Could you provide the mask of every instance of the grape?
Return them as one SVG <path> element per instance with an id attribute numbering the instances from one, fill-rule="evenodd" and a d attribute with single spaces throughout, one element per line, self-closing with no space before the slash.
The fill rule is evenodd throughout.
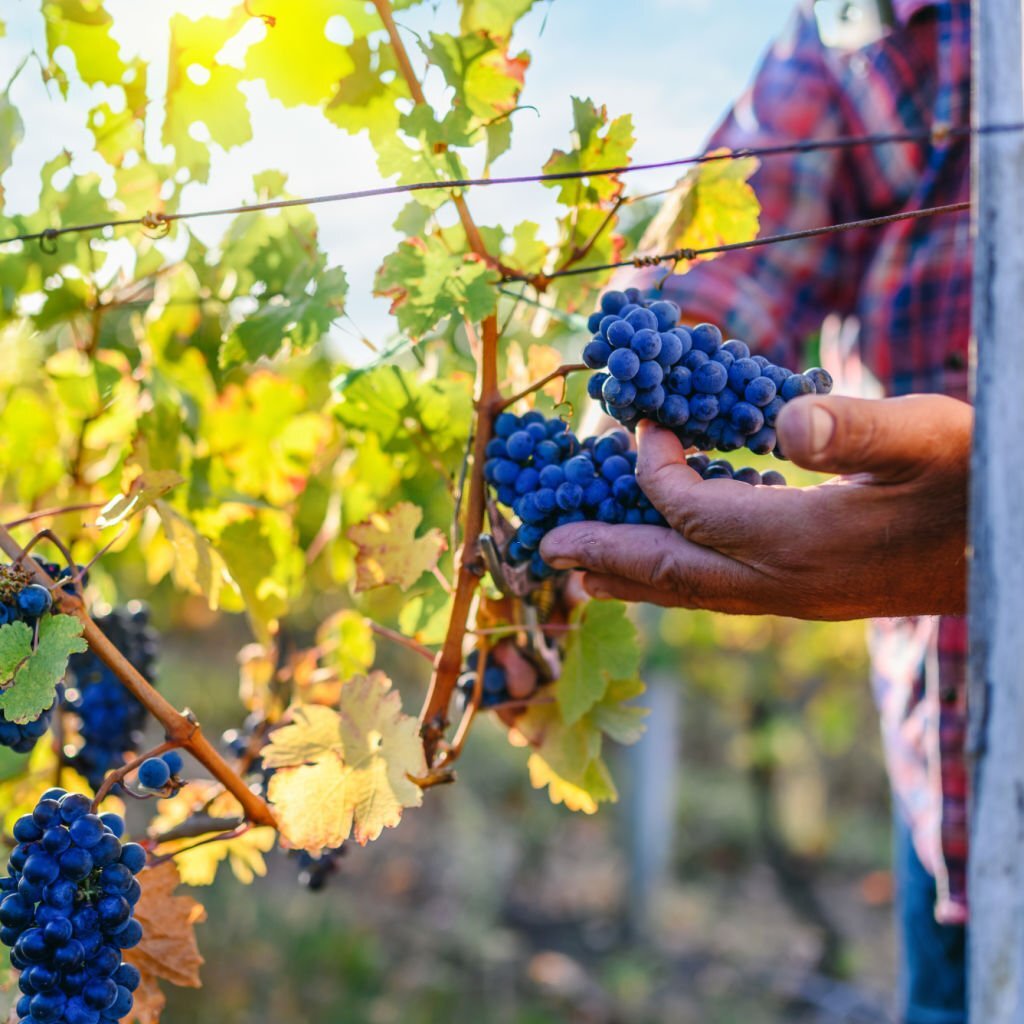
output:
<path id="1" fill-rule="evenodd" d="M 595 338 L 584 348 L 583 355 L 583 361 L 590 369 L 600 369 L 607 365 L 608 359 L 612 350 L 610 345 L 604 340 L 599 338 Z"/>
<path id="2" fill-rule="evenodd" d="M 708 322 L 689 329 L 678 325 L 679 307 L 666 300 L 645 301 L 638 292 L 635 300 L 601 309 L 600 329 L 611 350 L 607 355 L 597 338 L 585 350 L 584 362 L 607 372 L 595 373 L 588 382 L 588 394 L 623 425 L 632 431 L 643 417 L 673 428 L 685 445 L 731 451 L 746 446 L 759 453 L 771 451 L 782 458 L 776 443 L 768 448 L 776 420 L 785 402 L 802 394 L 830 393 L 833 379 L 824 369 L 814 368 L 801 375 L 775 365 L 762 355 L 751 356 L 749 347 L 738 338 L 723 342 L 720 329 Z"/>
<path id="3" fill-rule="evenodd" d="M 649 389 L 661 384 L 664 378 L 664 370 L 655 360 L 642 362 L 632 382 L 639 390 Z"/>
<path id="4" fill-rule="evenodd" d="M 612 377 L 621 382 L 631 381 L 638 373 L 641 363 L 640 357 L 630 348 L 626 348 L 614 350 L 609 359 L 607 365 Z"/>
<path id="5" fill-rule="evenodd" d="M 644 329 L 636 332 L 630 342 L 630 349 L 642 360 L 653 360 L 661 353 L 662 342 L 660 335 L 654 331 Z"/>
<path id="6" fill-rule="evenodd" d="M 97 656 L 91 651 L 72 655 L 68 664 L 69 686 L 64 695 L 63 708 L 77 717 L 81 744 L 67 756 L 68 762 L 85 777 L 94 789 L 98 789 L 106 773 L 125 764 L 125 755 L 139 750 L 146 718 L 145 710 Z M 133 666 L 152 683 L 158 643 L 157 634 L 149 624 L 149 612 L 143 605 L 133 602 L 96 619 L 98 625 Z"/>
<path id="7" fill-rule="evenodd" d="M 147 789 L 156 790 L 162 790 L 170 780 L 171 773 L 165 761 L 157 756 L 144 761 L 138 770 L 138 780 L 140 785 Z"/>
<path id="8" fill-rule="evenodd" d="M 759 407 L 765 407 L 776 398 L 776 386 L 767 376 L 760 376 L 749 382 L 744 391 L 744 397 L 747 402 Z"/>
<path id="9" fill-rule="evenodd" d="M 17 594 L 16 601 L 16 607 L 24 618 L 36 619 L 49 611 L 52 605 L 52 597 L 50 591 L 44 586 L 37 584 L 30 584 Z"/>
<path id="10" fill-rule="evenodd" d="M 122 1019 L 130 1013 L 141 977 L 136 969 L 122 962 L 122 950 L 138 944 L 143 934 L 133 916 L 133 909 L 142 891 L 133 876 L 144 867 L 145 853 L 135 844 L 120 845 L 125 823 L 117 814 L 92 815 L 88 797 L 53 788 L 42 796 L 31 814 L 18 819 L 13 831 L 25 835 L 46 827 L 46 834 L 62 833 L 64 853 L 57 859 L 39 847 L 37 840 L 17 844 L 8 862 L 7 874 L 0 882 L 0 892 L 6 893 L 0 905 L 0 940 L 11 949 L 11 964 L 22 970 L 18 983 L 23 995 L 16 1008 L 23 1022 L 86 1024 Z M 94 871 L 91 852 L 111 844 L 115 847 L 111 865 Z M 26 882 L 43 877 L 52 878 L 43 891 L 45 898 L 25 895 Z M 108 883 L 116 883 L 124 895 L 107 892 Z"/>
<path id="11" fill-rule="evenodd" d="M 606 314 L 614 314 L 619 312 L 623 306 L 627 304 L 630 300 L 626 294 L 620 291 L 610 290 L 602 295 L 600 302 L 601 311 Z"/>

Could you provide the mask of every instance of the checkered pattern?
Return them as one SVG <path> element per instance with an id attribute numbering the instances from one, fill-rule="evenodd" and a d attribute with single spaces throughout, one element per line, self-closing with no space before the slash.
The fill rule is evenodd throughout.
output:
<path id="1" fill-rule="evenodd" d="M 711 320 L 782 365 L 802 365 L 801 341 L 818 331 L 826 314 L 837 313 L 859 320 L 859 335 L 849 359 L 860 370 L 852 378 L 873 376 L 887 396 L 931 391 L 966 399 L 971 283 L 969 216 L 963 213 L 731 253 L 664 280 L 664 290 L 690 317 Z M 808 138 L 928 130 L 937 125 L 970 123 L 970 4 L 965 0 L 935 3 L 895 0 L 897 25 L 883 40 L 853 53 L 824 48 L 808 0 L 767 54 L 753 82 L 713 136 L 710 147 L 743 148 Z M 967 844 L 965 743 L 966 625 L 961 619 L 883 620 L 872 624 L 873 673 L 893 790 L 911 825 L 918 855 L 938 881 L 937 917 L 944 922 L 964 921 Z M 968 199 L 971 149 L 967 138 L 944 142 L 896 144 L 765 158 L 753 181 L 763 208 L 761 234 L 772 234 Z M 653 286 L 664 271 L 640 271 L 641 284 Z"/>

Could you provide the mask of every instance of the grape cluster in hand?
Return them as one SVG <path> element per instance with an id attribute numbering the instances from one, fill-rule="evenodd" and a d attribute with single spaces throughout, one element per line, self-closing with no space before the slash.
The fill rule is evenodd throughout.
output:
<path id="1" fill-rule="evenodd" d="M 484 472 L 500 503 L 512 509 L 521 522 L 505 556 L 512 565 L 529 564 L 531 574 L 539 580 L 551 576 L 555 571 L 543 561 L 538 549 L 544 536 L 557 526 L 586 521 L 663 525 L 666 521 L 642 493 L 635 477 L 636 453 L 630 450 L 628 435 L 621 430 L 580 442 L 561 420 L 546 420 L 539 412 L 532 411 L 518 417 L 510 413 L 500 413 L 495 422 L 495 436 L 488 444 Z"/>
<path id="2" fill-rule="evenodd" d="M 105 774 L 125 764 L 125 755 L 139 750 L 146 719 L 145 709 L 92 650 L 72 655 L 69 661 L 69 690 L 65 693 L 64 707 L 78 716 L 81 744 L 68 758 L 69 763 L 86 778 L 94 789 L 98 789 Z M 149 624 L 149 614 L 146 607 L 137 602 L 96 618 L 97 624 L 129 662 L 152 683 L 158 644 L 157 634 Z"/>
<path id="3" fill-rule="evenodd" d="M 122 961 L 122 951 L 140 943 L 143 931 L 133 914 L 142 890 L 134 876 L 145 866 L 145 850 L 136 843 L 121 844 L 125 823 L 116 813 L 92 814 L 89 797 L 55 788 L 45 792 L 30 815 L 19 817 L 12 830 L 17 843 L 10 855 L 7 877 L 0 879 L 0 942 L 11 948 L 11 965 L 21 972 L 18 981 L 22 994 L 15 1008 L 19 1024 L 97 1024 L 120 1021 L 131 1011 L 140 976 L 136 968 Z"/>
<path id="4" fill-rule="evenodd" d="M 770 363 L 764 356 L 752 355 L 746 343 L 736 340 L 723 341 L 720 329 L 706 322 L 691 328 L 679 326 L 680 307 L 665 299 L 646 301 L 634 288 L 602 294 L 599 310 L 590 316 L 588 325 L 594 336 L 583 350 L 583 361 L 596 372 L 588 381 L 588 392 L 606 412 L 631 430 L 645 417 L 673 429 L 686 447 L 731 451 L 746 447 L 758 454 L 774 453 L 780 457 L 775 430 L 776 418 L 786 402 L 803 394 L 829 394 L 834 383 L 827 371 L 816 367 L 800 374 Z"/>

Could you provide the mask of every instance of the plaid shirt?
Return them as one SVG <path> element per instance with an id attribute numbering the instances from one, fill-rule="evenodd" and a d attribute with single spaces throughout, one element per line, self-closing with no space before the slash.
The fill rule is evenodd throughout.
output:
<path id="1" fill-rule="evenodd" d="M 664 291 L 691 317 L 713 321 L 784 366 L 802 363 L 800 342 L 818 329 L 829 312 L 859 321 L 859 331 L 838 331 L 841 342 L 822 355 L 823 364 L 836 371 L 839 392 L 882 395 L 935 391 L 966 400 L 971 287 L 969 218 L 966 212 L 732 253 L 665 280 Z M 754 82 L 714 134 L 710 146 L 738 148 L 829 136 L 928 131 L 936 125 L 966 126 L 970 117 L 970 5 L 968 0 L 894 0 L 896 24 L 884 39 L 852 53 L 824 47 L 808 0 L 766 56 Z M 916 851 L 938 882 L 937 919 L 951 923 L 966 920 L 967 780 L 964 751 L 966 724 L 966 624 L 961 618 L 876 620 L 870 629 L 873 677 L 889 771 L 898 806 L 911 825 Z M 789 231 L 968 199 L 971 149 L 967 138 L 944 142 L 882 145 L 766 158 L 752 181 L 762 204 L 762 234 Z M 642 272 L 643 283 L 653 285 L 663 272 Z"/>

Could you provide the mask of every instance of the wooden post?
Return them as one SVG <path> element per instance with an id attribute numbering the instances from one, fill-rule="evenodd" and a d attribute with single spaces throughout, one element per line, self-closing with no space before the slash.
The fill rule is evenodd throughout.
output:
<path id="1" fill-rule="evenodd" d="M 970 1021 L 974 1024 L 1020 1024 L 1024 1019 L 1024 450 L 1024 133 L 1012 132 L 975 137 L 973 194 L 975 226 L 974 310 L 972 357 L 977 421 L 972 465 L 970 614 L 971 620 L 970 752 L 974 758 L 969 887 L 971 905 L 970 948 Z M 1024 73 L 1022 67 L 1024 0 L 974 0 L 975 124 L 1006 124 L 1024 121 Z"/>

